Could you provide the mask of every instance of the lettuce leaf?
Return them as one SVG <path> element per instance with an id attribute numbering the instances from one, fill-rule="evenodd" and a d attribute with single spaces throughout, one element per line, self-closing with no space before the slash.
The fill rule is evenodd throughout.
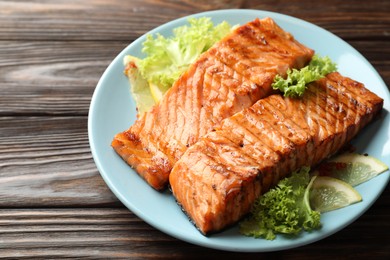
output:
<path id="1" fill-rule="evenodd" d="M 321 78 L 325 76 L 329 73 L 337 70 L 337 67 L 335 63 L 333 63 L 329 57 L 321 57 L 317 55 L 314 55 L 309 65 L 299 70 L 295 69 L 289 70 L 287 72 L 287 76 L 285 79 L 279 75 L 276 76 L 272 85 L 273 89 L 277 89 L 283 92 L 285 97 L 297 97 L 302 96 L 306 88 L 306 85 Z"/>
<path id="2" fill-rule="evenodd" d="M 189 66 L 192 63 L 199 57 L 199 55 L 207 50 L 216 42 L 226 35 L 232 28 L 227 22 L 223 22 L 215 26 L 209 17 L 203 17 L 199 18 L 191 18 L 188 20 L 189 24 L 174 29 L 171 37 L 166 38 L 159 33 L 155 37 L 148 35 L 143 45 L 142 51 L 146 54 L 146 58 L 142 59 L 139 63 L 139 68 L 142 75 L 146 80 L 159 86 L 163 89 L 169 88 Z"/>
<path id="3" fill-rule="evenodd" d="M 281 180 L 278 185 L 256 200 L 251 212 L 250 216 L 246 219 L 240 222 L 240 232 L 247 236 L 252 236 L 258 238 L 264 238 L 268 240 L 272 240 L 276 238 L 276 234 L 282 234 L 294 236 L 298 235 L 302 230 L 309 231 L 321 228 L 320 213 L 311 209 L 309 204 L 307 195 L 310 188 L 311 179 L 309 174 L 310 168 L 304 167 L 292 173 L 291 177 Z"/>

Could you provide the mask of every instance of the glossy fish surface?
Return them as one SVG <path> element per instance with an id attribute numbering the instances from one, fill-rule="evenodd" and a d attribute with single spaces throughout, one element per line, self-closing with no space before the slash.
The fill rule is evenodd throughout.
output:
<path id="1" fill-rule="evenodd" d="M 334 72 L 311 84 L 301 98 L 288 98 L 275 94 L 259 100 L 252 106 L 222 121 L 219 128 L 202 137 L 197 143 L 190 147 L 175 165 L 170 176 L 171 189 L 177 201 L 199 230 L 204 234 L 217 232 L 235 223 L 248 213 L 255 200 L 284 177 L 303 166 L 314 166 L 338 151 L 346 144 L 382 110 L 384 100 L 368 90 L 360 83 Z"/>
<path id="2" fill-rule="evenodd" d="M 142 114 L 130 128 L 116 135 L 111 144 L 113 148 L 148 184 L 157 190 L 162 190 L 167 187 L 171 170 L 187 149 L 197 142 L 201 137 L 220 126 L 222 120 L 252 105 L 261 98 L 268 96 L 273 92 L 271 85 L 275 75 L 285 75 L 288 68 L 301 68 L 309 62 L 314 52 L 294 39 L 292 35 L 282 29 L 270 18 L 265 18 L 252 21 L 237 28 L 206 52 L 202 54 L 174 84 L 170 90 L 165 94 L 162 100 L 149 111 Z"/>

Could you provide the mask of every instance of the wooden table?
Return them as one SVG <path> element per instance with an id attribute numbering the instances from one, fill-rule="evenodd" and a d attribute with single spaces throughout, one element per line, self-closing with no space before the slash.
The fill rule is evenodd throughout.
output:
<path id="1" fill-rule="evenodd" d="M 27 258 L 63 258 L 67 257 L 86 258 L 150 258 L 215 257 L 234 256 L 242 258 L 263 257 L 300 259 L 305 257 L 324 258 L 363 258 L 382 259 L 390 256 L 390 192 L 389 187 L 371 208 L 357 221 L 341 231 L 321 241 L 295 249 L 271 253 L 246 254 L 226 252 L 199 247 L 173 238 L 151 227 L 123 206 L 107 187 L 94 164 L 88 143 L 87 124 L 89 104 L 97 82 L 107 66 L 119 52 L 134 40 L 151 29 L 173 19 L 201 11 L 232 8 L 247 8 L 279 12 L 297 17 L 318 25 L 334 33 L 349 43 L 364 55 L 378 71 L 388 86 L 390 85 L 390 0 L 371 0 L 367 2 L 328 0 L 325 5 L 320 1 L 277 1 L 205 0 L 189 1 L 135 0 L 131 1 L 111 0 L 59 0 L 55 1 L 43 0 L 23 1 L 0 0 L 0 232 L 0 257 Z"/>

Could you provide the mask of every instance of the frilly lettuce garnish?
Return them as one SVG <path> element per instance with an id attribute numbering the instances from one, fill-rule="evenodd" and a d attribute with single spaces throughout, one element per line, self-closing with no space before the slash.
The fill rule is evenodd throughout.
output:
<path id="1" fill-rule="evenodd" d="M 199 57 L 199 55 L 207 50 L 216 42 L 225 36 L 232 28 L 229 23 L 223 22 L 215 26 L 209 17 L 203 17 L 199 18 L 188 18 L 189 25 L 185 25 L 174 29 L 171 37 L 165 37 L 158 33 L 155 38 L 151 35 L 147 36 L 142 50 L 147 56 L 139 62 L 139 68 L 143 77 L 149 82 L 157 85 L 165 89 L 169 88 L 189 66 L 192 63 Z"/>
<path id="2" fill-rule="evenodd" d="M 308 198 L 308 194 L 312 183 L 311 178 L 309 174 L 310 168 L 304 167 L 293 173 L 291 176 L 280 181 L 278 185 L 257 199 L 248 218 L 240 222 L 240 232 L 247 236 L 252 236 L 258 238 L 264 238 L 268 240 L 272 240 L 276 238 L 276 234 L 281 234 L 293 236 L 297 235 L 302 231 L 312 231 L 321 227 L 320 217 L 320 213 L 311 209 Z"/>
<path id="3" fill-rule="evenodd" d="M 312 58 L 311 62 L 305 67 L 299 70 L 295 69 L 289 69 L 287 72 L 287 76 L 285 79 L 279 75 L 276 76 L 272 85 L 273 89 L 277 89 L 283 92 L 285 97 L 297 97 L 302 96 L 306 88 L 306 85 L 321 78 L 325 76 L 329 73 L 333 72 L 337 70 L 336 64 L 332 62 L 330 58 L 326 56 L 325 57 L 321 57 L 316 54 Z"/>

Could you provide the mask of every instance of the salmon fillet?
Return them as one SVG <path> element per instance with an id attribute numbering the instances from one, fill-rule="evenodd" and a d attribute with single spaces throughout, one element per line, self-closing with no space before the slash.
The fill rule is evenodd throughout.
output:
<path id="1" fill-rule="evenodd" d="M 276 74 L 284 76 L 288 68 L 300 68 L 306 65 L 313 55 L 313 51 L 296 41 L 291 34 L 283 30 L 270 18 L 255 20 L 237 28 L 227 36 L 203 54 L 199 58 L 174 84 L 158 104 L 138 118 L 134 124 L 127 130 L 116 135 L 111 144 L 117 153 L 142 177 L 155 189 L 161 190 L 167 187 L 170 171 L 176 162 L 190 146 L 197 142 L 199 138 L 219 126 L 222 120 L 252 105 L 261 98 L 269 95 L 272 91 L 271 84 Z"/>
<path id="2" fill-rule="evenodd" d="M 216 232 L 236 222 L 249 212 L 254 200 L 283 178 L 303 166 L 314 166 L 324 159 L 335 153 L 358 133 L 383 108 L 383 100 L 368 90 L 360 83 L 345 77 L 336 72 L 327 75 L 327 77 L 310 84 L 302 98 L 296 99 L 273 95 L 260 100 L 252 106 L 222 121 L 220 128 L 202 137 L 197 143 L 190 147 L 175 165 L 170 175 L 170 183 L 173 195 L 186 213 L 204 235 Z"/>

